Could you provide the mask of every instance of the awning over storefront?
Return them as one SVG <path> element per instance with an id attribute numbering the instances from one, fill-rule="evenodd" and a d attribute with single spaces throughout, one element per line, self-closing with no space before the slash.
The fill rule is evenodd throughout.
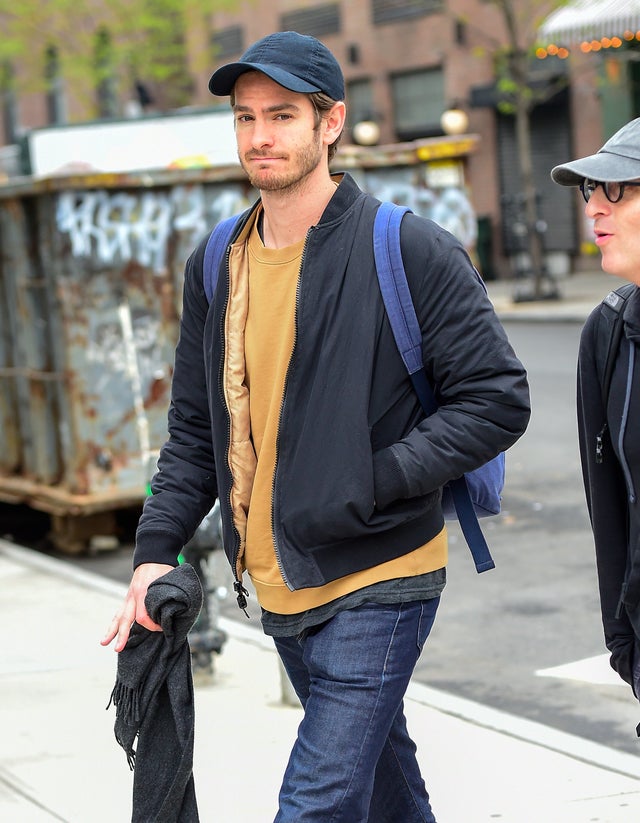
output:
<path id="1" fill-rule="evenodd" d="M 573 0 L 549 15 L 539 29 L 540 40 L 549 43 L 568 44 L 614 37 L 624 38 L 625 33 L 634 35 L 640 28 L 640 0 Z"/>

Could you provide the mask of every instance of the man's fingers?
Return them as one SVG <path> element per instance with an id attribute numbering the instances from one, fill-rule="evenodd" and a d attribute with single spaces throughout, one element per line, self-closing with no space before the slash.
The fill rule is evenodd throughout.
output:
<path id="1" fill-rule="evenodd" d="M 110 624 L 105 635 L 101 641 L 101 645 L 108 646 L 116 636 L 117 640 L 115 647 L 115 651 L 120 652 L 124 647 L 128 639 L 131 627 L 135 619 L 136 607 L 136 602 L 130 589 L 122 607 L 115 615 Z"/>
<path id="2" fill-rule="evenodd" d="M 148 587 L 151 582 L 172 569 L 172 567 L 164 564 L 142 564 L 135 571 L 123 605 L 120 611 L 115 614 L 100 644 L 107 647 L 116 637 L 115 652 L 121 652 L 126 645 L 134 621 L 151 631 L 162 631 L 161 626 L 151 620 L 147 612 L 144 602 Z"/>
<path id="3" fill-rule="evenodd" d="M 108 646 L 116 635 L 118 631 L 119 616 L 115 615 L 108 627 L 105 634 L 100 642 L 104 646 Z"/>
<path id="4" fill-rule="evenodd" d="M 135 620 L 138 624 L 151 631 L 162 631 L 162 627 L 151 619 L 143 602 L 141 602 L 135 616 Z"/>

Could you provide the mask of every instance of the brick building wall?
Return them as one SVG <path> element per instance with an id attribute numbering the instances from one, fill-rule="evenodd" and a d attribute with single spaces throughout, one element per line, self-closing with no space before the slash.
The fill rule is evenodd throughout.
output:
<path id="1" fill-rule="evenodd" d="M 488 49 L 499 35 L 501 20 L 494 8 L 477 0 L 457 0 L 441 4 L 441 10 L 403 20 L 399 19 L 380 25 L 374 25 L 371 0 L 343 0 L 339 5 L 340 30 L 319 36 L 341 63 L 347 83 L 366 79 L 371 82 L 376 119 L 380 128 L 380 144 L 395 143 L 398 139 L 393 108 L 392 81 L 395 76 L 416 70 L 440 68 L 443 74 L 445 104 L 461 103 L 469 117 L 469 132 L 480 136 L 476 150 L 465 159 L 465 177 L 473 207 L 478 215 L 487 216 L 495 227 L 499 222 L 499 187 L 495 140 L 496 130 L 494 112 L 489 109 L 473 109 L 468 106 L 471 86 L 491 84 L 493 77 L 492 59 Z M 315 5 L 294 0 L 277 0 L 271 3 L 240 2 L 236 10 L 212 14 L 212 30 L 220 32 L 239 26 L 242 32 L 242 49 L 269 32 L 282 29 L 283 14 Z M 198 78 L 198 91 L 204 103 L 207 99 L 207 77 Z M 239 57 L 237 53 L 213 58 L 212 68 Z M 474 20 L 474 25 L 458 25 L 457 19 Z M 351 140 L 348 131 L 344 137 L 345 144 Z"/>
<path id="2" fill-rule="evenodd" d="M 469 105 L 473 87 L 490 87 L 494 78 L 491 49 L 504 40 L 501 16 L 491 4 L 477 0 L 344 0 L 331 3 L 320 0 L 248 0 L 238 3 L 233 10 L 212 12 L 207 21 L 193 20 L 187 30 L 189 70 L 193 83 L 192 105 L 206 108 L 214 103 L 206 85 L 215 66 L 238 57 L 245 47 L 265 34 L 282 28 L 283 19 L 304 19 L 317 22 L 319 18 L 338 19 L 338 26 L 318 34 L 341 62 L 347 83 L 370 81 L 373 112 L 380 128 L 380 143 L 389 145 L 403 139 L 397 132 L 393 95 L 394 79 L 409 72 L 436 68 L 442 72 L 443 106 L 461 102 L 469 118 L 468 132 L 478 137 L 475 150 L 463 158 L 465 180 L 474 211 L 492 225 L 492 239 L 499 275 L 508 275 L 508 267 L 501 253 L 501 223 L 502 219 L 498 119 L 494 108 L 474 108 Z M 602 143 L 602 126 L 593 56 L 572 56 L 570 108 L 571 138 L 576 155 L 592 151 Z M 32 128 L 48 124 L 46 100 L 42 91 L 23 95 L 19 102 L 21 127 Z M 74 95 L 74 89 L 66 86 L 65 105 L 70 119 L 83 119 L 86 102 Z M 225 42 L 237 45 L 237 49 L 215 56 L 211 40 L 228 31 L 233 35 Z M 374 23 L 374 12 L 387 13 L 390 19 L 382 24 Z M 4 134 L 3 113 L 0 109 L 0 144 Z M 119 100 L 121 111 L 125 114 L 127 99 Z M 347 146 L 352 136 L 348 130 L 342 143 Z M 576 200 L 576 215 L 581 206 Z"/>

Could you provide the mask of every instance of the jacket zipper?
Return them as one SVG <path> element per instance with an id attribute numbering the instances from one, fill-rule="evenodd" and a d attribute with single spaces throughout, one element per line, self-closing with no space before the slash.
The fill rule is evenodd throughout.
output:
<path id="1" fill-rule="evenodd" d="M 302 251 L 299 275 L 296 287 L 294 319 L 294 334 L 292 350 L 284 381 L 283 394 L 279 411 L 275 460 L 271 492 L 271 519 L 275 556 L 279 571 L 290 592 L 295 590 L 285 571 L 282 560 L 277 533 L 275 513 L 275 496 L 279 457 L 278 447 L 280 436 L 285 404 L 287 385 L 298 337 L 298 315 L 303 271 L 309 238 L 313 228 L 312 226 L 307 233 L 304 246 Z"/>
<path id="2" fill-rule="evenodd" d="M 629 502 L 634 505 L 636 499 L 635 490 L 631 474 L 624 450 L 624 439 L 628 420 L 631 397 L 632 380 L 635 366 L 635 345 L 630 341 L 629 346 L 629 356 L 625 397 L 618 436 L 618 447 L 619 461 L 625 481 Z M 621 618 L 629 585 L 628 576 L 630 571 L 631 553 L 631 546 L 627 546 L 628 555 L 625 576 L 621 588 L 615 615 L 616 620 Z M 607 421 L 596 438 L 596 462 L 603 463 L 603 441 L 604 435 L 608 429 Z M 640 737 L 640 724 L 638 728 Z"/>
<path id="3" fill-rule="evenodd" d="M 240 535 L 233 522 L 233 516 L 231 516 L 234 540 L 232 570 L 234 577 L 233 587 L 238 607 L 245 613 L 246 617 L 250 619 L 247 609 L 248 590 L 244 586 L 242 580 L 238 573 L 238 565 L 240 546 Z M 223 343 L 223 349 L 226 348 L 224 334 L 224 322 L 229 300 L 230 276 L 230 246 L 228 244 L 225 255 L 228 282 L 226 302 L 222 312 L 219 330 L 220 338 Z M 223 361 L 221 358 L 218 380 L 218 389 L 223 408 L 227 409 L 227 455 L 229 449 L 231 437 L 230 424 L 230 414 L 228 410 L 223 388 Z M 233 477 L 227 459 L 226 470 L 230 479 L 227 501 L 229 510 L 232 511 L 231 502 L 231 489 L 233 485 Z"/>
<path id="4" fill-rule="evenodd" d="M 629 341 L 629 361 L 627 373 L 627 384 L 618 440 L 619 460 L 625 479 L 630 504 L 635 503 L 636 497 L 631 474 L 624 451 L 624 440 L 628 419 L 631 395 L 632 381 L 635 365 L 635 344 Z M 622 585 L 618 604 L 615 615 L 617 619 L 621 617 L 629 586 L 629 576 L 631 571 L 632 557 L 631 544 L 627 543 L 627 563 L 624 580 Z"/>
<path id="5" fill-rule="evenodd" d="M 636 496 L 632 478 L 624 450 L 624 437 L 627 426 L 631 393 L 631 384 L 635 363 L 635 346 L 630 342 L 629 363 L 627 373 L 627 384 L 618 440 L 619 461 L 624 478 L 630 503 L 635 504 Z M 609 429 L 606 419 L 601 429 L 597 434 L 595 440 L 595 464 L 601 464 L 604 460 L 604 442 Z"/>
<path id="6" fill-rule="evenodd" d="M 628 493 L 629 501 L 633 505 L 636 501 L 636 495 L 632 477 L 624 451 L 624 438 L 627 426 L 631 396 L 632 379 L 635 366 L 635 345 L 629 342 L 629 359 L 627 375 L 627 385 L 618 441 L 618 449 L 620 457 L 620 462 L 625 479 Z"/>

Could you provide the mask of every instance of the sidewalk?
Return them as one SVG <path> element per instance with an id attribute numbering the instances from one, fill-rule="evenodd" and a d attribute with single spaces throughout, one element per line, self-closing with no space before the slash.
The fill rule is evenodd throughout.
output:
<path id="1" fill-rule="evenodd" d="M 589 271 L 575 273 L 557 280 L 561 299 L 526 302 L 515 302 L 514 297 L 521 286 L 513 280 L 490 281 L 486 283 L 489 296 L 501 320 L 506 321 L 583 322 L 594 307 L 612 290 L 627 282 L 617 277 L 604 273 L 600 268 L 598 259 Z"/>
<path id="2" fill-rule="evenodd" d="M 124 593 L 124 587 L 77 569 L 69 564 L 0 540 L 0 585 L 3 591 L 2 616 L 0 729 L 0 820 L 10 823 L 126 823 L 130 818 L 132 776 L 113 734 L 114 710 L 105 711 L 116 672 L 115 652 L 100 647 L 99 640 Z M 406 711 L 439 823 L 625 823 L 640 817 L 640 759 L 413 683 L 406 698 Z M 283 705 L 279 668 L 271 643 L 255 626 L 226 620 L 229 641 L 217 659 L 213 683 L 196 686 L 196 724 L 195 779 L 202 823 L 272 823 L 281 776 L 302 710 Z"/>

